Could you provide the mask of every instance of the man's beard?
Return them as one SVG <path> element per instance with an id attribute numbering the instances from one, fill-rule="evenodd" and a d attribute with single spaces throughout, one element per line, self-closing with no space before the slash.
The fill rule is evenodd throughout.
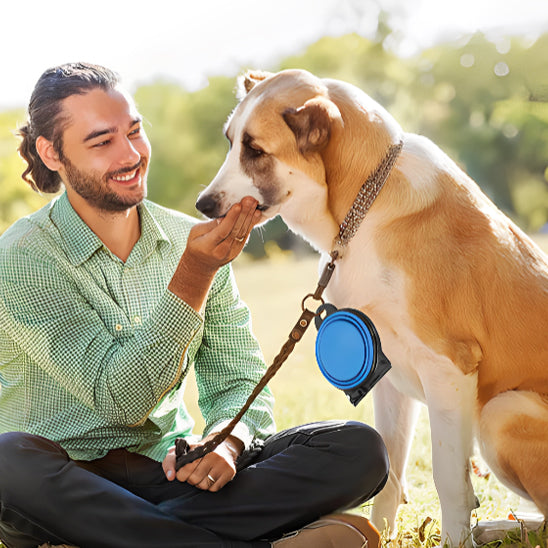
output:
<path id="1" fill-rule="evenodd" d="M 88 202 L 88 204 L 100 210 L 112 212 L 121 212 L 139 204 L 146 196 L 146 180 L 143 180 L 140 193 L 125 197 L 118 194 L 109 187 L 108 181 L 112 176 L 121 175 L 132 172 L 141 167 L 144 162 L 144 158 L 132 167 L 109 172 L 101 177 L 94 174 L 79 170 L 68 158 L 64 157 L 62 161 L 70 187 L 79 195 Z M 146 178 L 146 171 L 141 177 Z"/>

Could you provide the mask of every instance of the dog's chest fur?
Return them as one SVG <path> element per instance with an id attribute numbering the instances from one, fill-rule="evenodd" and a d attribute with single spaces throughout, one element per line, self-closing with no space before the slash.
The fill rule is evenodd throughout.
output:
<path id="1" fill-rule="evenodd" d="M 445 356 L 439 355 L 418 338 L 413 329 L 411 317 L 408 311 L 408 303 L 406 288 L 410 282 L 402 271 L 392 266 L 382 263 L 376 251 L 372 234 L 376 223 L 373 213 L 360 229 L 348 247 L 344 256 L 337 264 L 332 278 L 326 290 L 326 299 L 338 308 L 358 308 L 371 318 L 379 333 L 383 350 L 392 363 L 393 367 L 389 374 L 391 382 L 399 390 L 420 401 L 425 402 L 423 380 L 427 372 L 430 377 L 433 369 L 450 371 L 456 383 L 465 382 L 462 372 Z M 324 255 L 321 267 L 329 258 Z"/>

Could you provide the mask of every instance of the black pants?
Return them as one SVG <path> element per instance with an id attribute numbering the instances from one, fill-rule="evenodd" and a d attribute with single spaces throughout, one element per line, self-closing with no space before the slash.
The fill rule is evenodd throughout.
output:
<path id="1" fill-rule="evenodd" d="M 384 445 L 378 433 L 368 426 L 357 422 L 327 421 L 298 427 L 278 433 L 268 439 L 262 452 L 252 464 L 238 473 L 232 482 L 216 493 L 200 490 L 186 483 L 166 480 L 160 463 L 123 449 L 112 451 L 103 458 L 89 462 L 73 461 L 58 444 L 38 436 L 15 432 L 0 435 L 0 539 L 10 548 L 33 548 L 44 542 L 74 544 L 84 548 L 252 547 L 269 546 L 267 541 L 304 525 L 327 513 L 357 506 L 374 496 L 384 486 L 388 473 L 388 459 Z"/>

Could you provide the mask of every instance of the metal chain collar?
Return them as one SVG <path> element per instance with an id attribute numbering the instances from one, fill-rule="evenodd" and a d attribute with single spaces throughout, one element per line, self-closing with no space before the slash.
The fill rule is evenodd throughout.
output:
<path id="1" fill-rule="evenodd" d="M 244 405 L 227 426 L 208 440 L 204 444 L 191 449 L 184 438 L 177 438 L 175 442 L 176 452 L 176 466 L 177 470 L 186 464 L 204 456 L 212 451 L 226 439 L 251 405 L 289 356 L 297 342 L 300 341 L 317 313 L 307 308 L 304 303 L 310 298 L 316 300 L 323 304 L 322 294 L 329 282 L 334 271 L 336 261 L 339 256 L 339 252 L 336 248 L 345 247 L 357 231 L 366 214 L 385 183 L 395 163 L 403 145 L 401 140 L 399 144 L 389 146 L 386 156 L 362 186 L 352 206 L 340 226 L 339 236 L 334 241 L 335 246 L 331 254 L 331 260 L 326 266 L 320 277 L 315 292 L 305 296 L 302 302 L 302 313 L 289 335 L 288 339 L 248 398 Z"/>
<path id="2" fill-rule="evenodd" d="M 334 243 L 336 247 L 346 247 L 351 239 L 356 233 L 372 204 L 377 197 L 390 174 L 403 146 L 403 140 L 398 143 L 390 146 L 384 159 L 370 175 L 360 189 L 350 209 L 339 227 L 339 234 Z"/>

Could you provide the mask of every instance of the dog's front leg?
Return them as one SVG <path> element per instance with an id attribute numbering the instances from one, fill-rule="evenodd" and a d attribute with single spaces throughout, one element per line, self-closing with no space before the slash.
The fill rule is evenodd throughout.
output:
<path id="1" fill-rule="evenodd" d="M 390 461 L 390 469 L 388 481 L 383 489 L 375 498 L 372 513 L 372 522 L 382 531 L 385 527 L 385 519 L 391 536 L 395 536 L 397 531 L 395 520 L 399 504 L 406 502 L 406 491 L 405 468 L 420 407 L 419 402 L 397 390 L 390 381 L 388 377 L 384 377 L 374 389 L 373 393 L 375 417 L 375 427 L 383 438 L 387 448 Z"/>
<path id="2" fill-rule="evenodd" d="M 477 383 L 476 374 L 465 375 L 453 364 L 442 363 L 437 365 L 421 378 L 429 411 L 432 445 L 433 476 L 440 501 L 442 517 L 442 545 L 446 542 L 451 546 L 468 548 L 474 546 L 470 530 L 470 519 L 471 511 L 478 506 L 470 478 L 470 458 L 472 454 L 474 422 L 476 410 L 476 393 Z"/>

